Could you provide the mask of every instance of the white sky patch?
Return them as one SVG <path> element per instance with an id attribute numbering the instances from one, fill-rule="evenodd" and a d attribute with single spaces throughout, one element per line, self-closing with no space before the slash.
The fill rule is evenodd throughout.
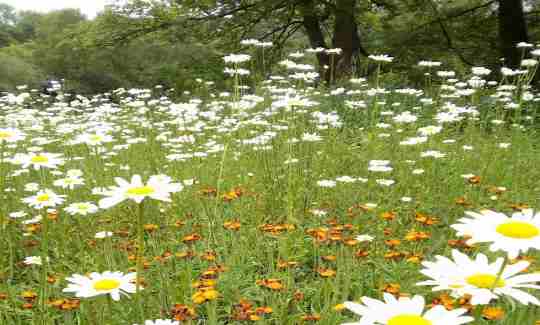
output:
<path id="1" fill-rule="evenodd" d="M 114 0 L 0 0 L 0 3 L 6 3 L 19 11 L 22 10 L 29 10 L 41 12 L 47 12 L 60 9 L 73 8 L 80 9 L 82 13 L 91 19 L 95 17 L 97 13 L 103 11 L 105 5 L 114 3 Z"/>

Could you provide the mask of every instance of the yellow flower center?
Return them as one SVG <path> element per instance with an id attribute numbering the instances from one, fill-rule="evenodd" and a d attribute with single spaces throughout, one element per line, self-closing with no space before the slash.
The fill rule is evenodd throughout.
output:
<path id="1" fill-rule="evenodd" d="M 512 221 L 510 222 L 504 223 L 497 226 L 496 231 L 504 236 L 516 239 L 528 239 L 536 237 L 540 235 L 540 229 L 537 227 L 529 223 L 520 221 Z"/>
<path id="2" fill-rule="evenodd" d="M 13 133 L 10 132 L 0 131 L 0 139 L 7 139 L 13 137 Z"/>
<path id="3" fill-rule="evenodd" d="M 97 281 L 93 284 L 93 288 L 97 291 L 107 291 L 119 288 L 121 283 L 117 280 L 113 279 L 104 279 Z"/>
<path id="4" fill-rule="evenodd" d="M 36 197 L 36 200 L 40 202 L 44 202 L 49 201 L 50 197 L 48 194 L 41 194 Z"/>
<path id="5" fill-rule="evenodd" d="M 96 142 L 102 141 L 103 137 L 99 135 L 92 135 L 91 137 L 90 135 L 90 140 Z"/>
<path id="6" fill-rule="evenodd" d="M 395 316 L 390 319 L 389 320 L 387 324 L 388 325 L 432 325 L 432 322 L 420 316 L 416 315 L 413 315 L 403 314 L 401 315 Z"/>
<path id="7" fill-rule="evenodd" d="M 145 195 L 149 195 L 155 192 L 155 189 L 149 186 L 142 186 L 144 187 L 139 187 L 131 188 L 127 190 L 127 194 L 133 195 L 137 195 L 141 196 Z"/>
<path id="8" fill-rule="evenodd" d="M 49 161 L 49 158 L 45 156 L 39 155 L 31 158 L 31 162 L 36 163 L 45 163 Z"/>
<path id="9" fill-rule="evenodd" d="M 496 288 L 504 287 L 505 286 L 505 282 L 503 279 L 499 279 L 496 284 L 495 287 L 494 285 L 497 278 L 495 275 L 478 273 L 470 276 L 466 278 L 467 283 L 472 285 L 478 288 L 490 289 L 494 287 Z"/>

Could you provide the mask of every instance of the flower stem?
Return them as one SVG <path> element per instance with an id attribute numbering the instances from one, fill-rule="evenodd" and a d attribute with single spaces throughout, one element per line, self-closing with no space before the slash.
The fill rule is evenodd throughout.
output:
<path id="1" fill-rule="evenodd" d="M 144 200 L 138 206 L 138 212 L 137 229 L 138 227 L 137 236 L 137 245 L 136 268 L 136 295 L 135 295 L 140 314 L 140 318 L 139 319 L 141 325 L 144 321 L 144 311 L 143 302 L 140 295 L 141 275 L 143 266 L 144 246 L 144 224 L 143 220 L 144 214 Z"/>
<path id="2" fill-rule="evenodd" d="M 489 289 L 493 292 L 497 285 L 497 284 L 501 278 L 504 271 L 509 261 L 508 255 L 505 255 L 503 263 L 500 270 L 499 271 L 494 282 L 493 283 L 491 288 Z"/>
<path id="3" fill-rule="evenodd" d="M 41 288 L 40 297 L 40 307 L 41 319 L 43 324 L 47 324 L 48 319 L 47 315 L 46 304 L 48 296 L 47 288 L 48 262 L 48 237 L 49 219 L 47 214 L 47 210 L 48 209 L 44 208 L 44 213 L 41 232 L 42 232 L 41 247 L 41 263 L 42 261 L 41 269 L 40 290 Z"/>

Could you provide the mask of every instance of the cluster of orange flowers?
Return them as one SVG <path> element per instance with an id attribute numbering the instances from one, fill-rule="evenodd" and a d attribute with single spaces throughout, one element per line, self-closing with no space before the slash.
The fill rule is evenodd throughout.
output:
<path id="1" fill-rule="evenodd" d="M 278 224 L 264 224 L 258 227 L 264 232 L 275 236 L 282 234 L 282 233 L 294 230 L 296 228 L 294 225 L 285 223 L 282 223 Z"/>
<path id="2" fill-rule="evenodd" d="M 221 272 L 227 271 L 225 267 L 220 265 L 216 265 L 209 268 L 205 271 L 200 274 L 199 280 L 192 285 L 197 291 L 192 295 L 192 299 L 195 304 L 202 304 L 208 301 L 214 300 L 219 297 L 219 293 L 216 289 L 217 282 L 216 280 Z"/>
<path id="3" fill-rule="evenodd" d="M 231 317 L 233 320 L 240 321 L 256 321 L 261 320 L 263 315 L 271 314 L 274 310 L 270 307 L 266 306 L 258 307 L 254 308 L 254 304 L 247 300 L 241 299 L 239 303 L 234 306 L 234 310 Z"/>
<path id="4" fill-rule="evenodd" d="M 260 280 L 257 280 L 256 283 L 257 285 L 268 288 L 268 289 L 275 290 L 275 291 L 282 290 L 284 287 L 281 280 L 279 279 L 264 279 Z"/>
<path id="5" fill-rule="evenodd" d="M 63 311 L 69 311 L 78 309 L 80 306 L 80 300 L 78 299 L 56 299 L 52 300 L 49 300 L 47 304 L 53 307 Z"/>
<path id="6" fill-rule="evenodd" d="M 170 312 L 173 319 L 179 321 L 186 321 L 188 320 L 197 318 L 197 315 L 195 309 L 186 305 L 180 304 L 175 304 L 171 310 Z"/>

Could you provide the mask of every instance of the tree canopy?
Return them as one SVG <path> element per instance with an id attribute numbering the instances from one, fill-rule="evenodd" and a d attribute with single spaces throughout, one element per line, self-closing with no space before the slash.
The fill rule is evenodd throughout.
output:
<path id="1" fill-rule="evenodd" d="M 265 70 L 271 71 L 274 64 L 283 59 L 285 50 L 309 48 L 340 48 L 342 52 L 335 56 L 319 51 L 316 60 L 323 78 L 329 81 L 352 75 L 368 75 L 372 69 L 365 58 L 372 54 L 387 53 L 397 58 L 392 71 L 413 83 L 421 78 L 411 69 L 418 61 L 427 59 L 450 62 L 448 69 L 463 69 L 473 66 L 499 67 L 503 64 L 514 67 L 519 64 L 520 53 L 515 43 L 539 41 L 540 4 L 536 1 L 506 0 L 228 0 L 210 0 L 196 1 L 164 0 L 156 1 L 132 0 L 107 7 L 97 18 L 89 20 L 77 10 L 67 9 L 44 14 L 33 12 L 17 12 L 8 5 L 0 4 L 0 67 L 6 77 L 0 81 L 0 88 L 11 89 L 21 83 L 37 84 L 45 78 L 62 78 L 79 92 L 95 92 L 123 86 L 150 86 L 158 84 L 185 89 L 195 88 L 194 78 L 218 79 L 222 69 L 221 55 L 247 50 L 240 41 L 251 38 L 274 44 L 265 54 Z M 325 69 L 332 59 L 335 69 Z"/>

